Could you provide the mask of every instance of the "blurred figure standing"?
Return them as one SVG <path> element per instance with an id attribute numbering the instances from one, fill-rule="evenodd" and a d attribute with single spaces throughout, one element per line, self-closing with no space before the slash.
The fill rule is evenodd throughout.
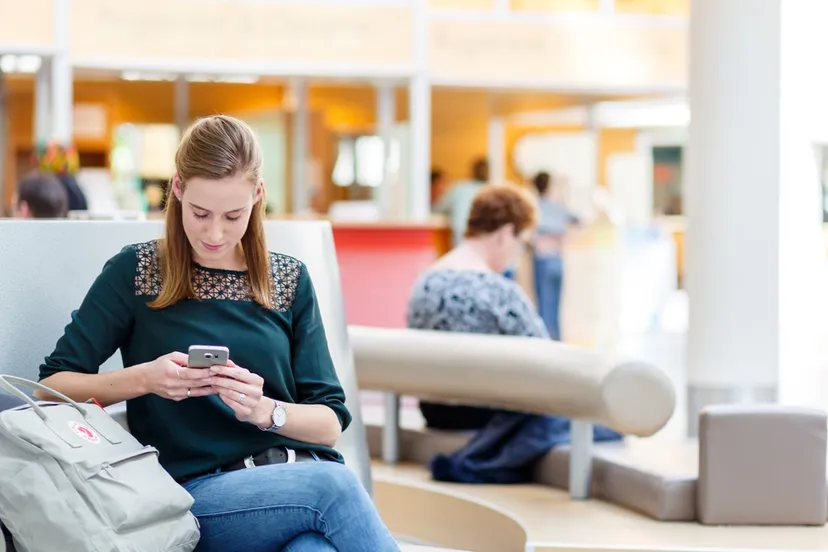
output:
<path id="1" fill-rule="evenodd" d="M 436 209 L 443 197 L 445 193 L 446 184 L 445 180 L 445 176 L 442 170 L 438 169 L 433 169 L 430 174 L 430 190 L 431 208 L 432 212 L 436 212 Z"/>
<path id="2" fill-rule="evenodd" d="M 80 166 L 79 154 L 74 146 L 70 145 L 66 146 L 54 142 L 50 142 L 42 146 L 36 148 L 34 154 L 34 161 L 41 171 L 54 174 L 66 191 L 69 211 L 86 211 L 88 207 L 88 202 L 75 176 Z"/>
<path id="3" fill-rule="evenodd" d="M 36 171 L 27 175 L 18 183 L 13 203 L 13 214 L 15 218 L 63 218 L 67 217 L 69 200 L 66 188 L 58 178 L 50 173 Z"/>
<path id="4" fill-rule="evenodd" d="M 462 242 L 473 200 L 475 195 L 480 188 L 489 182 L 489 164 L 485 158 L 478 158 L 472 165 L 471 178 L 467 180 L 462 180 L 454 184 L 434 207 L 433 211 L 438 214 L 443 214 L 449 217 L 452 231 L 452 245 L 457 246 Z"/>
<path id="5" fill-rule="evenodd" d="M 534 177 L 533 181 L 539 196 L 538 201 L 539 219 L 533 242 L 534 256 L 534 277 L 539 313 L 552 339 L 560 340 L 561 336 L 559 314 L 563 282 L 563 243 L 570 226 L 579 224 L 578 220 L 562 202 L 552 198 L 552 185 L 549 173 L 541 172 Z"/>

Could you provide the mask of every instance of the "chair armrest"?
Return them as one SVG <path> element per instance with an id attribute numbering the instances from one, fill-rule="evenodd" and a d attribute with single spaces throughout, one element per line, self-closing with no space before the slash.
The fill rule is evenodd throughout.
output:
<path id="1" fill-rule="evenodd" d="M 545 339 L 418 330 L 349 326 L 349 334 L 360 388 L 385 391 L 443 402 L 485 406 L 541 414 L 557 415 L 601 424 L 621 433 L 642 436 L 652 435 L 664 426 L 673 414 L 676 398 L 673 383 L 664 372 L 649 363 L 617 358 L 592 350 L 571 346 Z"/>

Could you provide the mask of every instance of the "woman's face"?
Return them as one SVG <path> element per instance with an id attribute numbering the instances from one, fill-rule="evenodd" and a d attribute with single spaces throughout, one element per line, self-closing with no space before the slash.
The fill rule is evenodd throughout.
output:
<path id="1" fill-rule="evenodd" d="M 200 264 L 215 268 L 227 268 L 227 263 L 232 263 L 236 258 L 237 247 L 246 231 L 253 208 L 261 200 L 263 193 L 262 183 L 252 184 L 243 173 L 219 180 L 213 180 L 195 177 L 187 181 L 182 189 L 180 181 L 176 178 L 174 182 L 174 192 L 181 204 L 184 231 L 193 250 L 195 260 Z"/>

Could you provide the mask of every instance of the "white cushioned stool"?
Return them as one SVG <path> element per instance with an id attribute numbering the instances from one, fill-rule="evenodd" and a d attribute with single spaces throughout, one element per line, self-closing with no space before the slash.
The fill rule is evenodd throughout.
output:
<path id="1" fill-rule="evenodd" d="M 700 523 L 724 525 L 824 525 L 828 516 L 828 501 L 826 487 L 826 413 L 819 410 L 772 405 L 719 405 L 705 408 L 700 415 L 699 436 L 699 477 L 697 487 L 697 513 Z"/>

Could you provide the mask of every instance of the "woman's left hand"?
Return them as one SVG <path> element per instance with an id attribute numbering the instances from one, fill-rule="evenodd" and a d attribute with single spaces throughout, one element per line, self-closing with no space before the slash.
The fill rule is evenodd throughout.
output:
<path id="1" fill-rule="evenodd" d="M 227 366 L 214 366 L 209 369 L 218 377 L 212 377 L 212 386 L 217 392 L 222 401 L 233 410 L 237 419 L 244 422 L 254 423 L 263 394 L 263 378 L 237 365 L 229 360 Z"/>

